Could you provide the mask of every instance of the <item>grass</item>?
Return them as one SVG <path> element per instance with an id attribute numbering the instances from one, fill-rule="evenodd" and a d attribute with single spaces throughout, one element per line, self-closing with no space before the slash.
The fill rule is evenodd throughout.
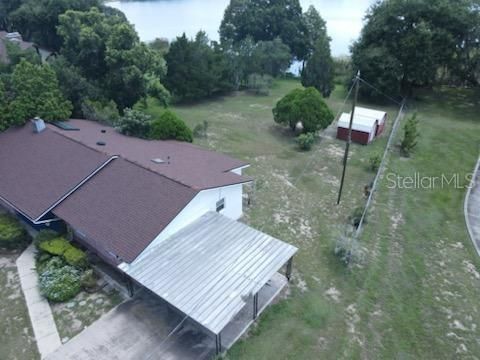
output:
<path id="1" fill-rule="evenodd" d="M 0 359 L 11 360 L 9 359 L 26 360 L 40 359 L 37 349 L 27 309 L 21 288 L 15 261 L 18 255 L 13 252 L 4 252 L 0 254 L 0 320 Z"/>
<path id="2" fill-rule="evenodd" d="M 84 291 L 80 292 L 75 298 L 70 301 L 63 303 L 51 303 L 52 311 L 62 343 L 64 343 L 82 331 L 86 327 L 90 325 L 121 302 L 123 300 L 116 290 L 111 290 L 107 291 L 103 290 L 91 294 Z"/>
<path id="3" fill-rule="evenodd" d="M 367 254 L 365 263 L 347 270 L 332 254 L 332 243 L 356 207 L 364 202 L 363 188 L 374 178 L 368 168 L 370 156 L 381 153 L 386 143 L 386 135 L 369 146 L 354 145 L 352 148 L 342 204 L 335 205 L 339 182 L 344 143 L 328 136 L 323 136 L 310 153 L 299 151 L 290 132 L 274 125 L 271 110 L 277 100 L 293 88 L 300 86 L 297 81 L 280 81 L 266 98 L 242 93 L 191 105 L 177 106 L 173 109 L 192 127 L 206 119 L 209 123 L 208 138 L 196 140 L 199 145 L 217 150 L 251 162 L 247 174 L 257 179 L 253 205 L 245 210 L 244 222 L 297 246 L 299 250 L 294 262 L 294 275 L 290 296 L 265 312 L 246 340 L 240 341 L 228 352 L 227 357 L 233 359 L 403 358 L 474 358 L 480 351 L 477 328 L 480 323 L 478 308 L 480 274 L 476 270 L 480 265 L 466 232 L 462 205 L 465 189 L 443 188 L 418 190 L 390 188 L 387 177 L 381 179 L 369 219 L 361 238 L 361 244 Z M 480 135 L 478 93 L 471 90 L 441 89 L 422 94 L 410 104 L 410 111 L 418 110 L 421 136 L 418 147 L 412 158 L 403 159 L 396 148 L 388 157 L 387 172 L 408 177 L 416 172 L 428 175 L 459 173 L 463 176 L 473 169 L 478 152 L 478 139 Z M 346 90 L 338 87 L 328 101 L 334 112 L 341 106 Z M 148 112 L 155 116 L 162 110 L 153 100 L 149 100 Z M 389 127 L 395 115 L 397 107 L 384 108 L 389 112 Z"/>

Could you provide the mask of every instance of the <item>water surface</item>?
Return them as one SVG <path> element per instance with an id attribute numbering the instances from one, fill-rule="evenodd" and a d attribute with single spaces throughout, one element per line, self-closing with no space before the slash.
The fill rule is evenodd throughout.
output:
<path id="1" fill-rule="evenodd" d="M 224 12 L 230 0 L 144 0 L 142 1 L 114 1 L 107 4 L 124 12 L 128 19 L 135 27 L 143 41 L 150 41 L 158 37 L 162 37 L 171 40 L 185 32 L 191 38 L 200 30 L 204 30 L 212 40 L 219 40 L 218 31 Z M 366 11 L 375 0 L 300 0 L 304 12 L 310 5 L 314 5 L 326 21 L 329 35 L 332 39 L 331 46 L 333 56 L 345 55 L 349 53 L 349 47 L 352 41 L 358 37 L 362 26 L 362 20 Z"/>

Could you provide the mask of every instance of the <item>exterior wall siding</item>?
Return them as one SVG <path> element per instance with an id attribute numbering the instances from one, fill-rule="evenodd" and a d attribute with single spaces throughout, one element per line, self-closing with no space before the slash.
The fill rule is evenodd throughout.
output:
<path id="1" fill-rule="evenodd" d="M 365 145 L 369 143 L 370 134 L 366 132 L 356 131 L 358 130 L 352 130 L 352 141 L 358 143 Z M 348 129 L 346 128 L 341 127 L 337 127 L 337 138 L 346 141 L 348 138 Z"/>
<path id="2" fill-rule="evenodd" d="M 160 242 L 169 237 L 187 225 L 196 220 L 207 212 L 212 211 L 216 211 L 216 205 L 217 201 L 223 198 L 225 199 L 225 208 L 220 213 L 232 219 L 237 220 L 243 215 L 243 201 L 242 197 L 243 191 L 243 184 L 234 185 L 200 191 L 195 197 L 176 217 L 150 244 L 139 256 L 136 260 L 146 254 Z"/>

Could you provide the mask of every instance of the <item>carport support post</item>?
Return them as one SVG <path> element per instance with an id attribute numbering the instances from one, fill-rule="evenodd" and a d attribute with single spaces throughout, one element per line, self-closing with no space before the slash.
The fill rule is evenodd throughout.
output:
<path id="1" fill-rule="evenodd" d="M 293 257 L 291 257 L 288 261 L 286 267 L 286 273 L 285 275 L 288 281 L 290 281 L 291 277 L 293 261 Z"/>
<path id="2" fill-rule="evenodd" d="M 253 298 L 253 320 L 255 320 L 257 318 L 258 314 L 258 293 L 256 293 Z"/>
<path id="3" fill-rule="evenodd" d="M 219 355 L 221 353 L 222 349 L 221 338 L 221 334 L 219 333 L 217 334 L 216 335 L 216 355 Z"/>

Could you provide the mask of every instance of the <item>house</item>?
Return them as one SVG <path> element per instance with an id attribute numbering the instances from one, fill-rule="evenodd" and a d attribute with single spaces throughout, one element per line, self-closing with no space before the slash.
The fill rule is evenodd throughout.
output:
<path id="1" fill-rule="evenodd" d="M 242 174 L 248 163 L 183 142 L 145 140 L 122 135 L 110 127 L 86 120 L 73 120 L 63 123 L 43 125 L 43 120 L 37 119 L 23 127 L 10 129 L 0 135 L 0 205 L 17 214 L 34 226 L 51 226 L 64 222 L 76 242 L 88 249 L 124 275 L 132 283 L 150 290 L 214 337 L 219 352 L 232 345 L 286 284 L 291 272 L 292 258 L 298 249 L 237 221 L 243 214 L 243 186 L 253 180 Z M 254 311 L 241 328 L 228 326 L 241 312 Z M 285 276 L 278 273 L 284 266 Z"/>
<path id="2" fill-rule="evenodd" d="M 40 57 L 43 62 L 47 61 L 52 54 L 52 52 L 38 46 L 32 42 L 24 41 L 20 33 L 16 32 L 12 32 L 0 31 L 0 63 L 8 63 L 9 61 L 8 55 L 7 42 L 13 43 L 18 45 L 20 49 L 25 51 L 31 49 L 35 51 Z"/>
<path id="3" fill-rule="evenodd" d="M 352 125 L 352 141 L 365 145 L 370 143 L 384 131 L 385 123 L 387 119 L 387 112 L 356 106 L 354 113 L 354 117 Z M 347 140 L 348 136 L 351 113 L 343 113 L 338 120 L 337 131 L 337 138 L 343 140 Z"/>

